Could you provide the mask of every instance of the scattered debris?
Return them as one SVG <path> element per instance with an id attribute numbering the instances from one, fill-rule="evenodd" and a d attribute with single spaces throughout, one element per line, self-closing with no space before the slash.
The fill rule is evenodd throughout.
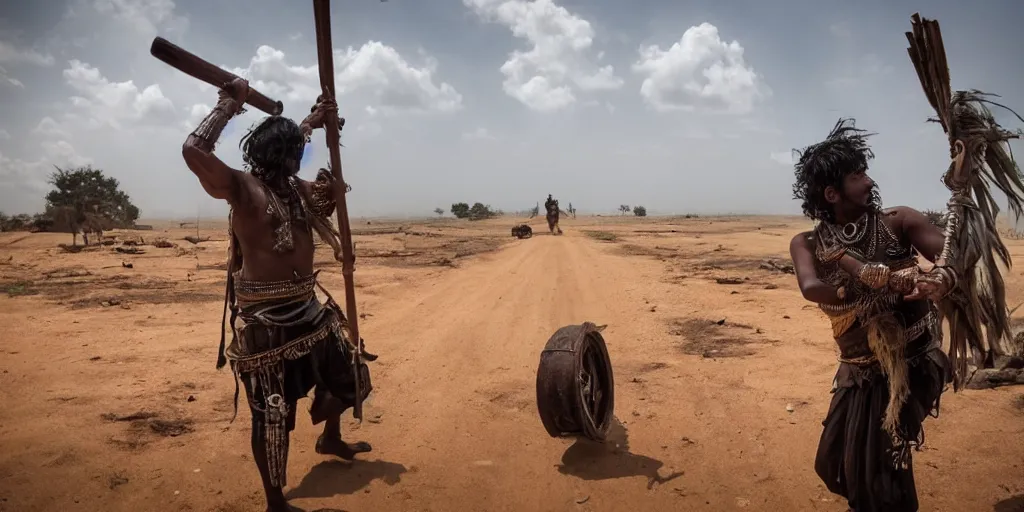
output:
<path id="1" fill-rule="evenodd" d="M 121 301 L 118 299 L 114 298 L 110 298 L 110 299 L 100 302 L 100 305 L 104 307 L 108 307 L 121 305 Z"/>
<path id="2" fill-rule="evenodd" d="M 671 322 L 669 334 L 685 338 L 680 344 L 680 349 L 687 355 L 698 355 L 704 358 L 716 358 L 743 357 L 752 355 L 756 352 L 751 345 L 773 342 L 755 335 L 753 326 L 728 322 L 724 319 L 715 320 L 696 318 L 678 319 Z"/>
<path id="3" fill-rule="evenodd" d="M 1005 367 L 1001 369 L 980 369 L 971 377 L 966 386 L 969 389 L 989 389 L 997 387 L 1012 385 L 1024 385 L 1024 370 L 1016 368 L 1011 368 Z"/>
<path id="4" fill-rule="evenodd" d="M 178 246 L 166 239 L 161 238 L 154 241 L 152 245 L 158 248 L 174 248 Z"/>
<path id="5" fill-rule="evenodd" d="M 5 291 L 9 297 L 26 296 L 38 294 L 40 292 L 32 287 L 33 283 L 28 281 L 18 281 L 13 283 L 3 285 L 3 291 Z"/>
<path id="6" fill-rule="evenodd" d="M 149 423 L 151 431 L 165 437 L 176 437 L 183 434 L 194 432 L 191 420 L 184 419 L 180 420 L 165 420 L 155 419 Z"/>
<path id="7" fill-rule="evenodd" d="M 769 259 L 764 261 L 760 264 L 759 268 L 766 270 L 790 274 L 794 274 L 795 270 L 793 264 L 778 261 L 773 259 Z"/>
<path id="8" fill-rule="evenodd" d="M 584 504 L 588 502 L 590 498 L 590 496 L 589 495 L 582 498 L 577 499 L 576 498 L 575 503 L 580 505 Z"/>
<path id="9" fill-rule="evenodd" d="M 183 239 L 193 244 L 198 244 L 202 242 L 209 241 L 211 237 L 200 237 L 193 235 L 189 235 L 183 238 Z"/>
<path id="10" fill-rule="evenodd" d="M 116 252 L 124 254 L 131 254 L 135 255 L 140 254 L 145 254 L 145 250 L 141 249 L 136 246 L 120 246 L 115 248 Z"/>
<path id="11" fill-rule="evenodd" d="M 747 278 L 742 278 L 723 277 L 721 278 L 715 278 L 715 283 L 723 285 L 734 285 L 743 284 Z"/>
<path id="12" fill-rule="evenodd" d="M 764 289 L 769 290 L 773 290 L 778 289 L 778 286 L 774 284 L 769 284 L 765 285 Z"/>
<path id="13" fill-rule="evenodd" d="M 114 413 L 104 413 L 101 417 L 107 421 L 120 422 L 124 422 L 146 420 L 158 417 L 156 413 L 141 411 L 123 416 L 118 415 Z"/>
<path id="14" fill-rule="evenodd" d="M 613 233 L 605 231 L 584 231 L 584 234 L 594 239 L 607 242 L 614 242 L 618 240 L 618 236 Z"/>
<path id="15" fill-rule="evenodd" d="M 43 276 L 47 279 L 59 279 L 91 276 L 93 272 L 80 268 L 62 268 L 48 271 L 43 273 Z"/>
<path id="16" fill-rule="evenodd" d="M 650 372 L 670 367 L 667 363 L 661 362 L 649 362 L 651 363 L 646 363 L 641 366 L 639 370 L 642 372 Z"/>
<path id="17" fill-rule="evenodd" d="M 112 490 L 122 485 L 127 484 L 129 480 L 123 471 L 116 472 L 108 478 L 108 487 Z"/>

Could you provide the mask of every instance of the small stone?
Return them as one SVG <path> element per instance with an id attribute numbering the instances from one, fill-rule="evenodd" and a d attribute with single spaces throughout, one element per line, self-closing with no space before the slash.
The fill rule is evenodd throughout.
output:
<path id="1" fill-rule="evenodd" d="M 792 403 L 788 403 L 786 406 L 786 411 L 790 413 L 794 412 L 795 411 L 795 407 Z"/>
<path id="2" fill-rule="evenodd" d="M 197 468 L 193 470 L 193 473 L 199 473 L 201 472 L 201 468 Z"/>
<path id="3" fill-rule="evenodd" d="M 187 402 L 192 402 L 196 401 L 196 399 L 193 395 L 189 395 L 187 399 Z"/>
<path id="4" fill-rule="evenodd" d="M 583 504 L 587 502 L 590 498 L 589 496 L 585 496 L 585 497 L 575 500 L 576 504 Z"/>
<path id="5" fill-rule="evenodd" d="M 180 495 L 180 491 L 179 490 L 175 490 L 173 494 L 176 496 Z"/>

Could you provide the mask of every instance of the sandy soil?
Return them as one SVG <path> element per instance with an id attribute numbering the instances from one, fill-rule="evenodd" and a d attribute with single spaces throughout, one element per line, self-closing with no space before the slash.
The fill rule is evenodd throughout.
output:
<path id="1" fill-rule="evenodd" d="M 717 510 L 843 511 L 846 507 L 820 484 L 811 466 L 835 366 L 835 349 L 825 317 L 801 299 L 793 276 L 761 264 L 768 258 L 786 259 L 790 237 L 808 224 L 786 218 L 592 218 L 563 221 L 564 237 L 548 236 L 542 218 L 530 221 L 537 235 L 521 242 L 508 236 L 516 218 L 482 222 L 359 223 L 356 237 L 359 308 L 368 349 L 381 357 L 371 368 L 375 390 L 362 426 L 346 420 L 345 438 L 370 441 L 376 450 L 352 464 L 326 459 L 312 450 L 317 433 L 302 404 L 289 462 L 289 497 L 302 510 L 490 511 Z M 261 511 L 262 495 L 249 450 L 249 414 L 243 403 L 237 420 L 230 424 L 234 386 L 230 372 L 214 370 L 221 315 L 226 242 L 223 226 L 210 225 L 200 231 L 210 240 L 194 244 L 181 239 L 195 228 L 116 233 L 116 243 L 71 254 L 58 248 L 70 235 L 0 233 L 0 434 L 0 511 Z M 927 446 L 914 457 L 923 511 L 1024 511 L 1024 388 L 946 393 L 940 418 L 926 420 Z M 556 328 L 585 321 L 603 324 L 616 379 L 615 447 L 548 438 L 537 415 L 534 385 L 540 350 Z M 321 249 L 325 285 L 343 297 L 340 270 Z M 1012 304 L 1024 301 L 1020 269 L 1009 277 Z M 1011 241 L 1014 257 L 1024 260 L 1024 242 Z M 122 254 L 139 237 L 141 254 Z M 174 245 L 162 248 L 150 245 L 161 237 Z"/>

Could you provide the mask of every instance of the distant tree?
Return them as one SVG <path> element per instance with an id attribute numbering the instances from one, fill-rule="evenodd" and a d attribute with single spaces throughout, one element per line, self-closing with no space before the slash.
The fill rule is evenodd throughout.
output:
<path id="1" fill-rule="evenodd" d="M 49 232 L 53 230 L 54 223 L 53 219 L 48 216 L 44 213 L 34 214 L 31 222 L 33 231 Z"/>
<path id="2" fill-rule="evenodd" d="M 102 170 L 87 166 L 73 169 L 56 168 L 56 172 L 51 175 L 49 183 L 55 187 L 46 196 L 46 217 L 52 220 L 55 229 L 70 231 L 73 235 L 73 244 L 77 245 L 77 234 L 81 230 L 88 246 L 87 232 L 97 232 L 101 234 L 103 230 L 118 227 L 131 227 L 139 217 L 139 209 L 132 204 L 128 195 L 119 189 L 119 182 L 115 178 L 105 177 Z"/>
<path id="3" fill-rule="evenodd" d="M 641 206 L 634 206 L 633 211 L 634 215 L 638 217 L 643 217 L 647 216 L 647 213 L 645 207 Z"/>
<path id="4" fill-rule="evenodd" d="M 12 232 L 15 231 L 23 231 L 30 230 L 32 226 L 32 218 L 26 214 L 19 214 L 11 216 L 0 213 L 0 231 Z"/>
<path id="5" fill-rule="evenodd" d="M 568 205 L 567 211 L 575 220 L 576 216 L 576 210 L 573 206 L 571 202 Z"/>
<path id="6" fill-rule="evenodd" d="M 926 210 L 923 212 L 932 224 L 941 229 L 945 228 L 947 223 L 946 214 L 942 212 L 931 210 Z"/>
<path id="7" fill-rule="evenodd" d="M 624 215 L 630 211 L 630 206 L 625 204 L 621 204 L 623 205 L 620 205 L 619 210 L 620 211 L 622 215 Z"/>
<path id="8" fill-rule="evenodd" d="M 539 201 L 534 207 L 529 210 L 529 218 L 533 218 L 539 215 Z"/>
<path id="9" fill-rule="evenodd" d="M 487 219 L 499 216 L 500 212 L 493 211 L 489 205 L 485 205 L 477 201 L 470 209 L 469 214 L 469 220 L 474 221 Z"/>
<path id="10" fill-rule="evenodd" d="M 461 219 L 468 218 L 470 213 L 470 207 L 467 203 L 461 202 L 463 203 L 458 203 L 452 204 L 451 209 L 451 213 L 457 218 Z"/>
<path id="11" fill-rule="evenodd" d="M 441 208 L 439 207 L 434 209 L 434 213 L 438 215 L 440 217 L 444 215 L 444 210 Z"/>

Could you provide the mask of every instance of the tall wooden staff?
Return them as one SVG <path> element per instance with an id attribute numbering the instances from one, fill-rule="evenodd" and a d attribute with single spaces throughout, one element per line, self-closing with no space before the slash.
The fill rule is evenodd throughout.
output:
<path id="1" fill-rule="evenodd" d="M 342 270 L 345 288 L 346 313 L 351 337 L 355 348 L 352 362 L 355 378 L 355 391 L 356 399 L 353 411 L 353 417 L 362 421 L 362 384 L 360 380 L 362 360 L 362 346 L 358 323 L 358 318 L 353 277 L 354 271 L 354 250 L 346 200 L 346 185 L 343 179 L 340 155 L 340 130 L 337 116 L 328 116 L 324 121 L 327 145 L 330 153 L 330 162 L 334 180 L 334 194 L 342 255 Z M 320 79 L 325 99 L 335 99 L 333 52 L 330 21 L 330 0 L 313 0 L 318 57 Z"/>

